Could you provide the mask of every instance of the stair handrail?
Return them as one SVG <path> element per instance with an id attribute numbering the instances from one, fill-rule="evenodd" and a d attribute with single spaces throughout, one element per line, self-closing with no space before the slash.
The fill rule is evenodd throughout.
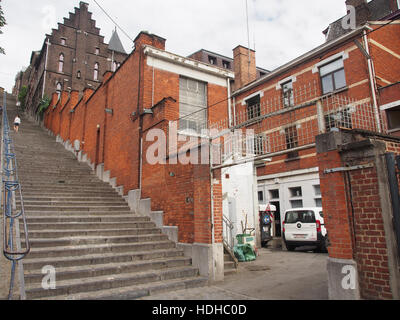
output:
<path id="1" fill-rule="evenodd" d="M 4 90 L 3 99 L 3 111 L 2 122 L 3 126 L 2 135 L 1 162 L 3 195 L 3 254 L 7 260 L 12 262 L 10 285 L 8 300 L 12 299 L 15 276 L 15 271 L 17 263 L 26 257 L 30 250 L 30 245 L 23 198 L 21 186 L 19 182 L 17 161 L 13 141 L 10 135 L 10 129 L 7 112 L 7 94 Z M 19 219 L 22 219 L 25 238 L 25 249 L 21 249 L 19 223 Z M 21 209 L 17 211 L 16 200 L 16 193 L 18 193 Z"/>

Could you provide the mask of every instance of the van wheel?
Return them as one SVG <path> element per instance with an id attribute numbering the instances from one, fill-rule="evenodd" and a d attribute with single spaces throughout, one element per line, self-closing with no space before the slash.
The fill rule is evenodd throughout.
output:
<path id="1" fill-rule="evenodd" d="M 287 249 L 287 250 L 293 252 L 291 251 L 295 251 L 296 247 L 291 245 L 286 245 Z"/>

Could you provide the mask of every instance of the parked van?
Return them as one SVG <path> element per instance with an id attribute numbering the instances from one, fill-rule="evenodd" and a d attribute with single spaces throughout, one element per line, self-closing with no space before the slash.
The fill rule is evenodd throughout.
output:
<path id="1" fill-rule="evenodd" d="M 316 207 L 312 208 L 300 208 L 287 210 L 285 213 L 285 218 L 283 224 L 283 237 L 288 251 L 294 251 L 296 247 L 307 246 L 316 246 L 315 251 L 327 251 L 326 246 L 326 236 L 327 232 L 324 224 L 324 220 L 322 208 Z"/>

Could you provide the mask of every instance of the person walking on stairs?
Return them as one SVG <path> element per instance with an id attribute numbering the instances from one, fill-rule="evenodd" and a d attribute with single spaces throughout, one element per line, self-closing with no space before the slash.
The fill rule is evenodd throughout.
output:
<path id="1" fill-rule="evenodd" d="M 20 124 L 21 124 L 21 120 L 19 115 L 17 115 L 14 121 L 14 130 L 17 134 L 18 133 Z"/>

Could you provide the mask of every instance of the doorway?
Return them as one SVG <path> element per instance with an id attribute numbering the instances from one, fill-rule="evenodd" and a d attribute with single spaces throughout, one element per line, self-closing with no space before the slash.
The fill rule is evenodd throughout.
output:
<path id="1" fill-rule="evenodd" d="M 282 238 L 281 220 L 280 202 L 279 201 L 277 202 L 271 202 L 271 205 L 274 205 L 276 208 L 276 212 L 274 212 L 274 237 L 280 238 L 281 236 Z"/>

